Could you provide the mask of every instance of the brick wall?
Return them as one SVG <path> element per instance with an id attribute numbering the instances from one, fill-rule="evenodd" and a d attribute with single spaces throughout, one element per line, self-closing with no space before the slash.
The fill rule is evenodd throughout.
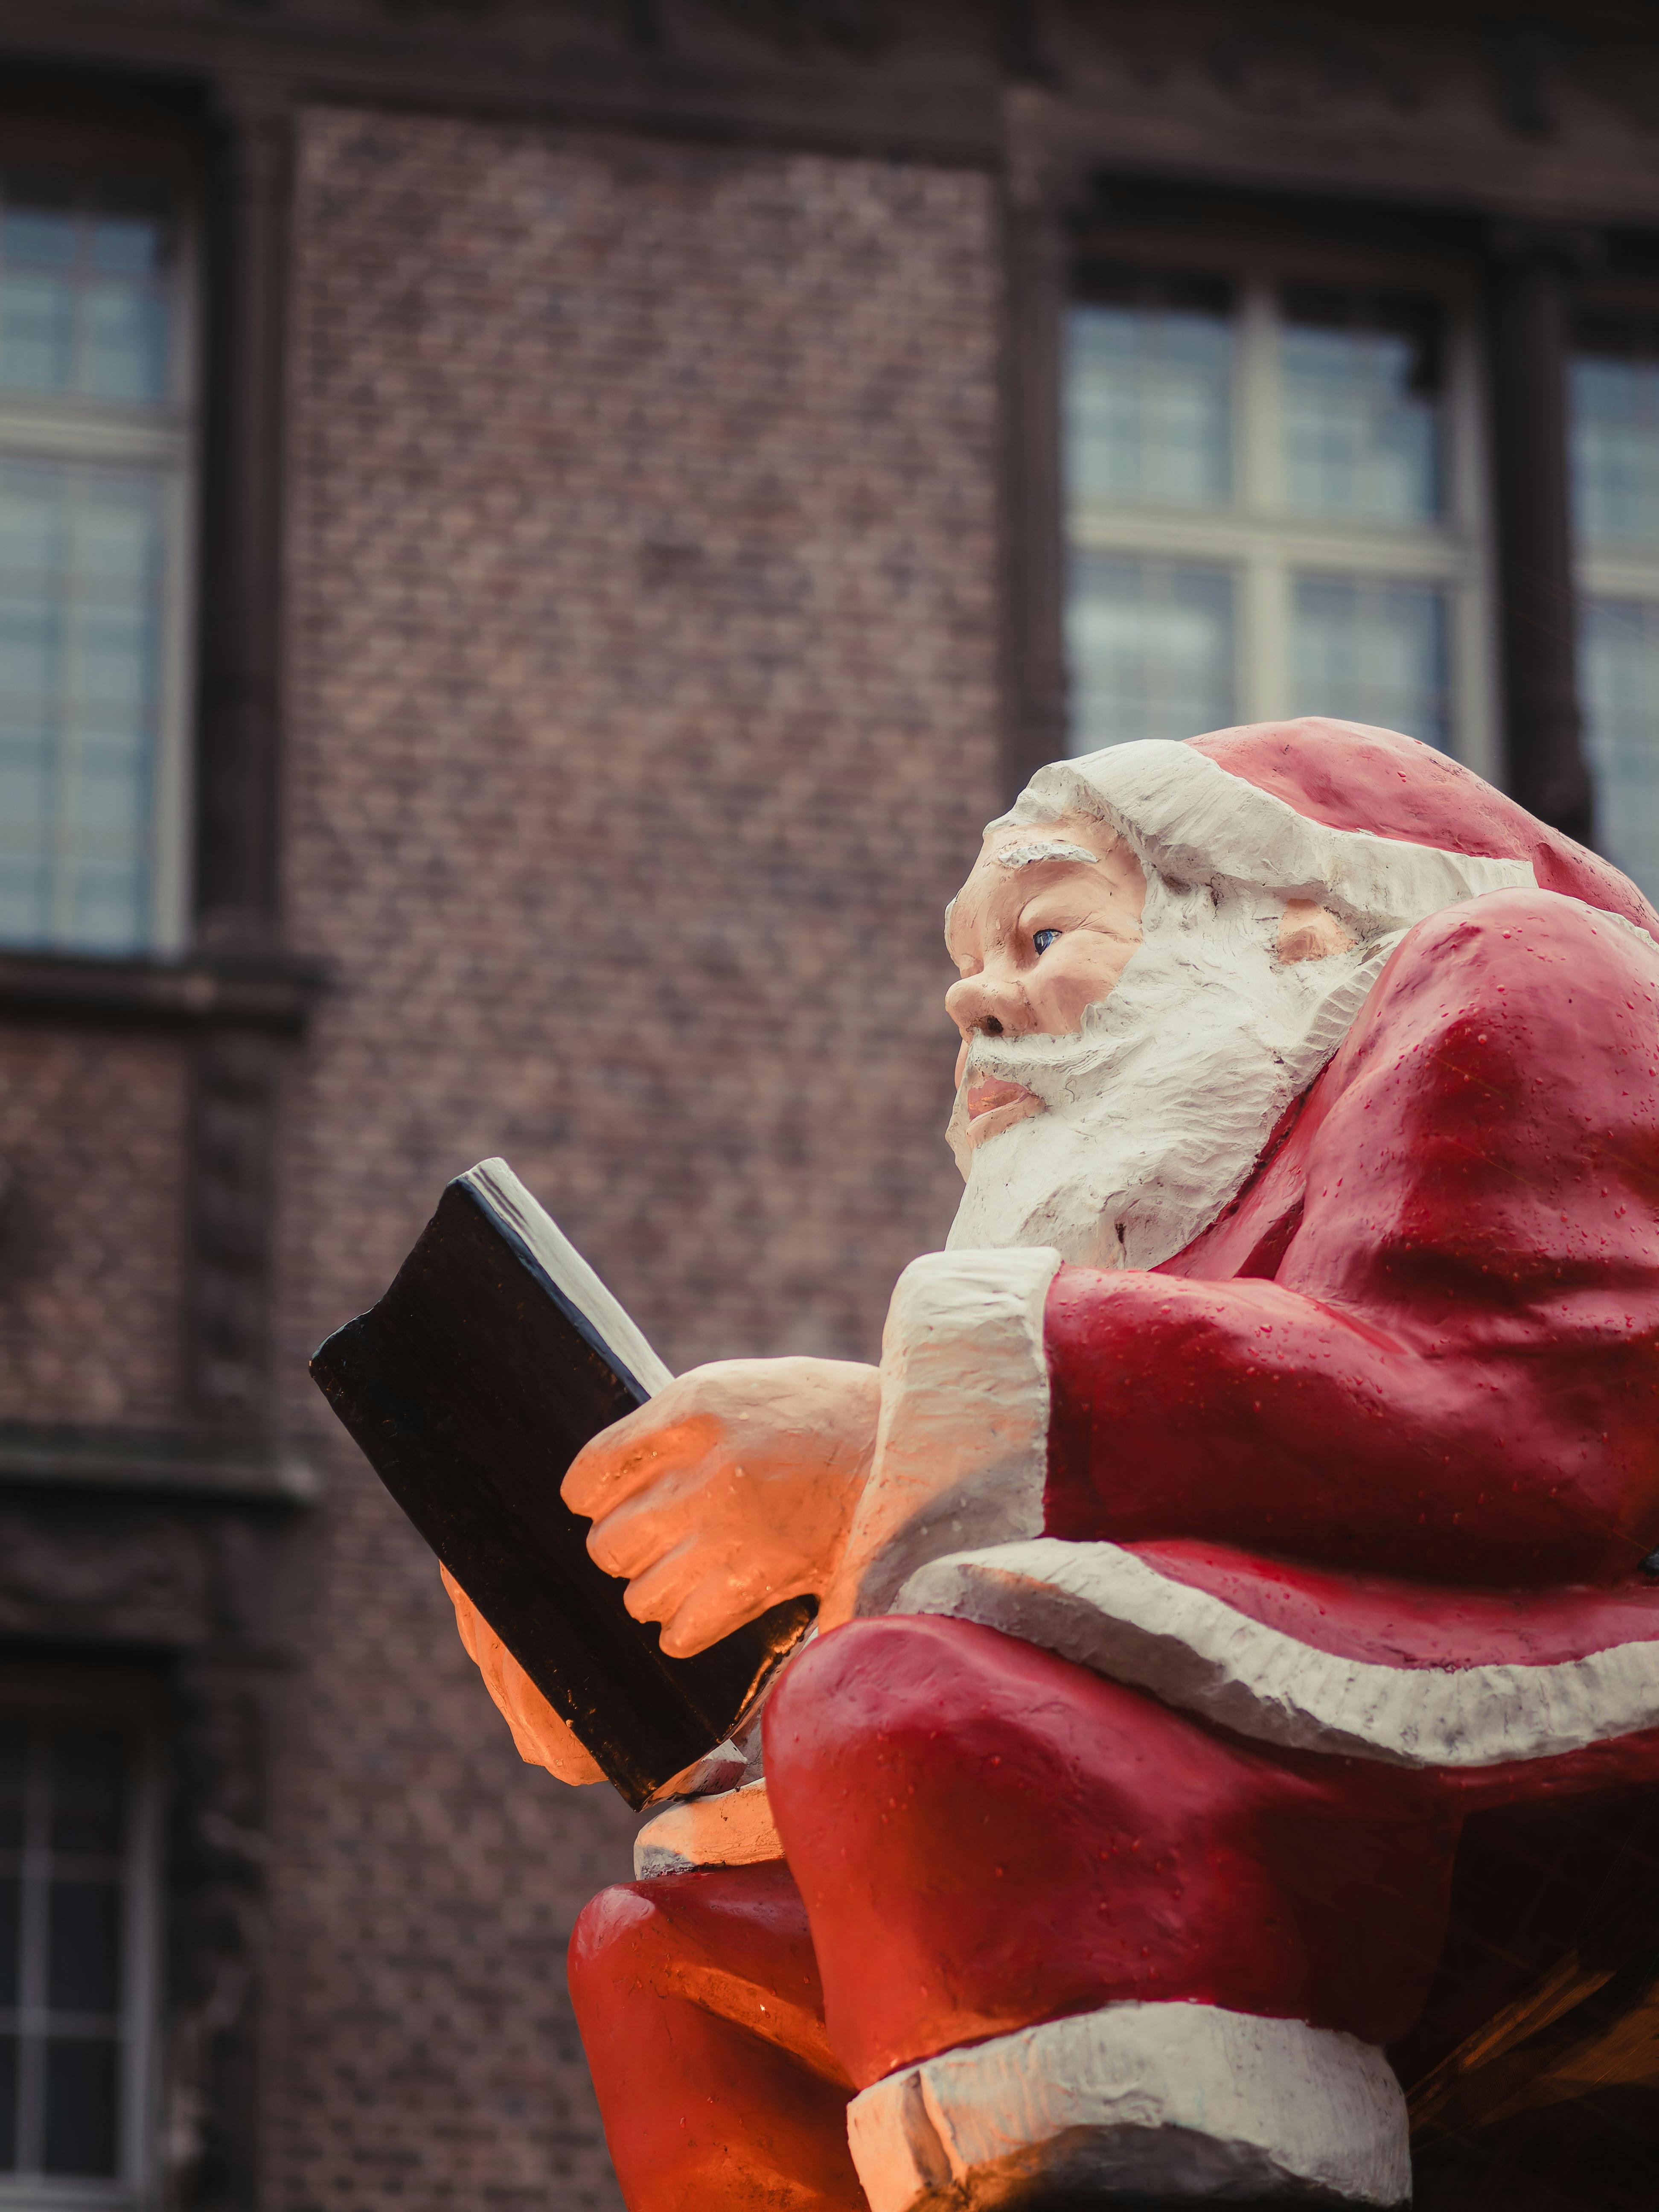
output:
<path id="1" fill-rule="evenodd" d="M 0 1034 L 0 1419 L 162 1428 L 179 1420 L 180 1376 L 179 1316 L 185 1230 L 184 1138 L 188 1103 L 185 1050 L 173 1040 L 17 1027 Z"/>
<path id="2" fill-rule="evenodd" d="M 289 1100 L 279 1352 L 293 1426 L 313 1435 L 331 1487 L 311 1536 L 312 1656 L 279 1774 L 278 1950 L 286 1965 L 270 2085 L 272 2204 L 294 2212 L 365 2204 L 597 2206 L 615 2202 L 562 1990 L 562 1948 L 585 1895 L 625 1869 L 632 1820 L 608 1792 L 570 1793 L 520 1765 L 456 1646 L 428 1559 L 312 1401 L 303 1353 L 384 1285 L 447 1176 L 489 1152 L 507 1156 L 678 1365 L 731 1352 L 872 1354 L 894 1274 L 948 1225 L 956 1182 L 939 1135 L 950 1092 L 940 910 L 995 805 L 994 270 L 990 187 L 972 173 L 573 137 L 428 119 L 318 111 L 304 126 L 297 225 L 290 750 L 285 846 L 291 941 L 332 962 L 337 980 Z"/>

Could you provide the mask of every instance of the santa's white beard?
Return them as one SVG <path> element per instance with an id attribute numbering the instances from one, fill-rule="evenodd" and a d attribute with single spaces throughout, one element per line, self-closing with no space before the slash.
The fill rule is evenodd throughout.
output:
<path id="1" fill-rule="evenodd" d="M 1282 964 L 1274 953 L 1282 902 L 1255 890 L 1175 886 L 1154 875 L 1149 881 L 1141 942 L 1110 996 L 1089 1010 L 1079 1036 L 975 1038 L 949 1132 L 967 1185 L 947 1242 L 950 1249 L 1052 1245 L 1070 1262 L 1152 1268 L 1179 1251 L 1213 1220 L 1246 1181 L 1282 1115 L 1334 1052 L 1402 931 L 1326 958 Z M 988 1075 L 1024 1085 L 1046 1108 L 968 1150 L 963 1142 L 968 1082 Z"/>

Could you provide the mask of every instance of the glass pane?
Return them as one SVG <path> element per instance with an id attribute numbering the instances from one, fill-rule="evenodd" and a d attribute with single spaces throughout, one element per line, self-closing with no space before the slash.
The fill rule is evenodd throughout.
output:
<path id="1" fill-rule="evenodd" d="M 1659 605 L 1593 599 L 1583 607 L 1581 620 L 1582 685 L 1585 707 L 1585 742 L 1595 784 L 1598 842 L 1611 860 L 1633 878 L 1651 899 L 1659 892 Z"/>
<path id="2" fill-rule="evenodd" d="M 56 688 L 58 668 L 60 607 L 54 598 L 21 590 L 8 592 L 0 587 L 0 699 L 10 714 L 41 709 L 50 701 Z"/>
<path id="3" fill-rule="evenodd" d="M 142 881 L 135 872 L 99 866 L 88 859 L 75 870 L 73 902 L 68 911 L 67 932 L 76 944 L 90 949 L 105 948 L 117 952 L 131 945 L 133 916 L 142 908 Z"/>
<path id="4" fill-rule="evenodd" d="M 24 393 L 50 393 L 68 391 L 73 376 L 76 295 L 72 283 L 55 277 L 18 273 L 9 269 L 0 277 L 0 387 Z"/>
<path id="5" fill-rule="evenodd" d="M 58 1732 L 52 1743 L 51 1844 L 54 1853 L 118 1853 L 122 1847 L 125 1786 L 125 1744 L 118 1732 L 106 1729 L 77 1729 Z"/>
<path id="6" fill-rule="evenodd" d="M 1440 315 L 1433 303 L 1373 297 L 1332 287 L 1295 286 L 1286 289 L 1282 303 L 1283 416 L 1286 501 L 1293 509 L 1369 521 L 1412 523 L 1436 520 L 1442 509 Z"/>
<path id="7" fill-rule="evenodd" d="M 66 183 L 54 185 L 14 176 L 7 179 L 3 216 L 0 216 L 0 253 L 9 266 L 70 270 L 76 258 L 76 222 L 72 186 Z"/>
<path id="8" fill-rule="evenodd" d="M 46 2173 L 64 2175 L 112 2176 L 117 2171 L 117 2047 L 108 2039 L 53 2039 L 46 2044 L 45 2074 L 46 2100 L 43 2168 Z"/>
<path id="9" fill-rule="evenodd" d="M 47 935 L 51 901 L 51 878 L 45 861 L 21 862 L 0 856 L 0 940 L 19 943 L 43 942 Z"/>
<path id="10" fill-rule="evenodd" d="M 1582 324 L 1577 335 L 1577 354 L 1571 368 L 1571 447 L 1576 524 L 1582 539 L 1593 545 L 1659 541 L 1659 330 L 1637 323 L 1605 319 Z"/>
<path id="11" fill-rule="evenodd" d="M 0 734 L 0 847 L 15 842 L 36 848 L 49 820 L 52 789 L 46 763 L 37 748 L 29 744 L 14 745 Z"/>
<path id="12" fill-rule="evenodd" d="M 42 180 L 13 171 L 0 182 L 0 387 L 40 395 L 71 394 L 122 406 L 156 404 L 167 396 L 171 311 L 168 270 L 171 223 L 151 194 L 94 189 L 88 182 Z"/>
<path id="13" fill-rule="evenodd" d="M 93 220 L 91 264 L 99 274 L 148 276 L 161 276 L 165 266 L 167 225 L 162 213 L 142 210 L 124 211 L 107 207 Z"/>
<path id="14" fill-rule="evenodd" d="M 1372 579 L 1302 576 L 1295 580 L 1293 607 L 1293 714 L 1315 714 L 1395 729 L 1446 749 L 1449 737 L 1444 595 L 1436 587 Z"/>
<path id="15" fill-rule="evenodd" d="M 1090 284 L 1091 298 L 1069 313 L 1065 380 L 1065 433 L 1068 489 L 1073 505 L 1101 502 L 1186 507 L 1224 504 L 1230 499 L 1233 333 L 1228 288 L 1217 282 L 1097 271 Z"/>
<path id="16" fill-rule="evenodd" d="M 0 796 L 11 803 L 0 805 L 0 938 L 118 952 L 137 949 L 149 933 L 154 761 L 159 712 L 161 611 L 164 560 L 162 486 L 159 478 L 87 465 L 0 461 Z"/>
<path id="17" fill-rule="evenodd" d="M 1233 589 L 1229 574 L 1127 557 L 1085 556 L 1073 562 L 1066 624 L 1072 700 L 1072 749 L 1075 753 L 1148 737 L 1181 738 L 1230 724 L 1233 715 Z"/>
<path id="18" fill-rule="evenodd" d="M 47 2003 L 54 2011 L 113 2014 L 119 2002 L 120 1888 L 113 1882 L 53 1881 L 49 1891 Z"/>
<path id="19" fill-rule="evenodd" d="M 17 2163 L 18 2041 L 14 2036 L 0 2036 L 0 2170 L 15 2170 Z"/>
<path id="20" fill-rule="evenodd" d="M 84 343 L 80 387 L 92 397 L 122 403 L 154 403 L 165 396 L 166 332 L 165 301 L 154 290 L 137 284 L 110 282 L 89 285 L 84 298 Z"/>

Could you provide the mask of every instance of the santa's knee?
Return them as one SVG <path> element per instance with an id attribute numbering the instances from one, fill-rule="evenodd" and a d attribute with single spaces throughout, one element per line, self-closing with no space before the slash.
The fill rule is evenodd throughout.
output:
<path id="1" fill-rule="evenodd" d="M 753 1990 L 759 1999 L 786 1993 L 789 2006 L 816 2017 L 819 2001 L 818 1981 L 804 1906 L 787 1865 L 778 1859 L 752 1865 L 710 1866 L 608 1887 L 592 1899 L 577 1917 L 569 1947 L 568 1978 L 578 2014 L 601 2009 L 608 2013 L 674 1993 L 721 2009 L 735 2004 L 744 2010 L 743 1992 Z"/>
<path id="2" fill-rule="evenodd" d="M 1200 1813 L 1207 1819 L 1240 1778 L 1236 1759 L 1217 1740 L 1155 1700 L 999 1631 L 939 1616 L 889 1616 L 850 1623 L 807 1649 L 785 1674 L 767 1712 L 764 1746 L 769 1796 L 793 1866 L 811 1863 L 827 1827 L 849 1844 L 855 1828 L 888 1852 L 948 1850 L 953 1866 L 980 1860 L 1006 1867 L 1011 1844 L 1023 1858 L 1036 1851 L 1049 1869 L 1070 1855 L 1093 1870 L 1116 1835 L 1143 1846 Z M 1000 1807 L 1019 1824 L 1018 1838 L 1005 1835 Z"/>
<path id="3" fill-rule="evenodd" d="M 1402 2031 L 1420 2003 L 1442 1921 L 1449 1838 L 1386 1777 L 1355 1771 L 1358 1762 L 1286 1760 L 1229 1738 L 1138 1692 L 998 1632 L 943 1617 L 883 1617 L 838 1629 L 793 1662 L 768 1711 L 765 1753 L 773 1813 L 811 1923 L 831 2037 L 854 2079 L 866 2081 L 930 2051 L 1121 2002 L 1210 2003 L 1254 2014 L 1295 2016 L 1376 2041 Z"/>
<path id="4" fill-rule="evenodd" d="M 573 1929 L 568 1955 L 568 1978 L 573 1990 L 600 1988 L 615 1981 L 619 1973 L 625 1978 L 635 1975 L 654 1949 L 660 1951 L 661 1919 L 641 1886 L 616 1885 L 598 1893 L 581 1910 Z"/>

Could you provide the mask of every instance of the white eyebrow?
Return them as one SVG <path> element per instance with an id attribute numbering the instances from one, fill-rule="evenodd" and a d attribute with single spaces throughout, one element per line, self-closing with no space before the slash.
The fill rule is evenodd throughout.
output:
<path id="1" fill-rule="evenodd" d="M 1098 865 L 1099 855 L 1079 844 L 1058 841 L 1030 841 L 1001 848 L 994 855 L 998 865 L 1011 871 L 1045 861 L 1064 861 Z"/>

